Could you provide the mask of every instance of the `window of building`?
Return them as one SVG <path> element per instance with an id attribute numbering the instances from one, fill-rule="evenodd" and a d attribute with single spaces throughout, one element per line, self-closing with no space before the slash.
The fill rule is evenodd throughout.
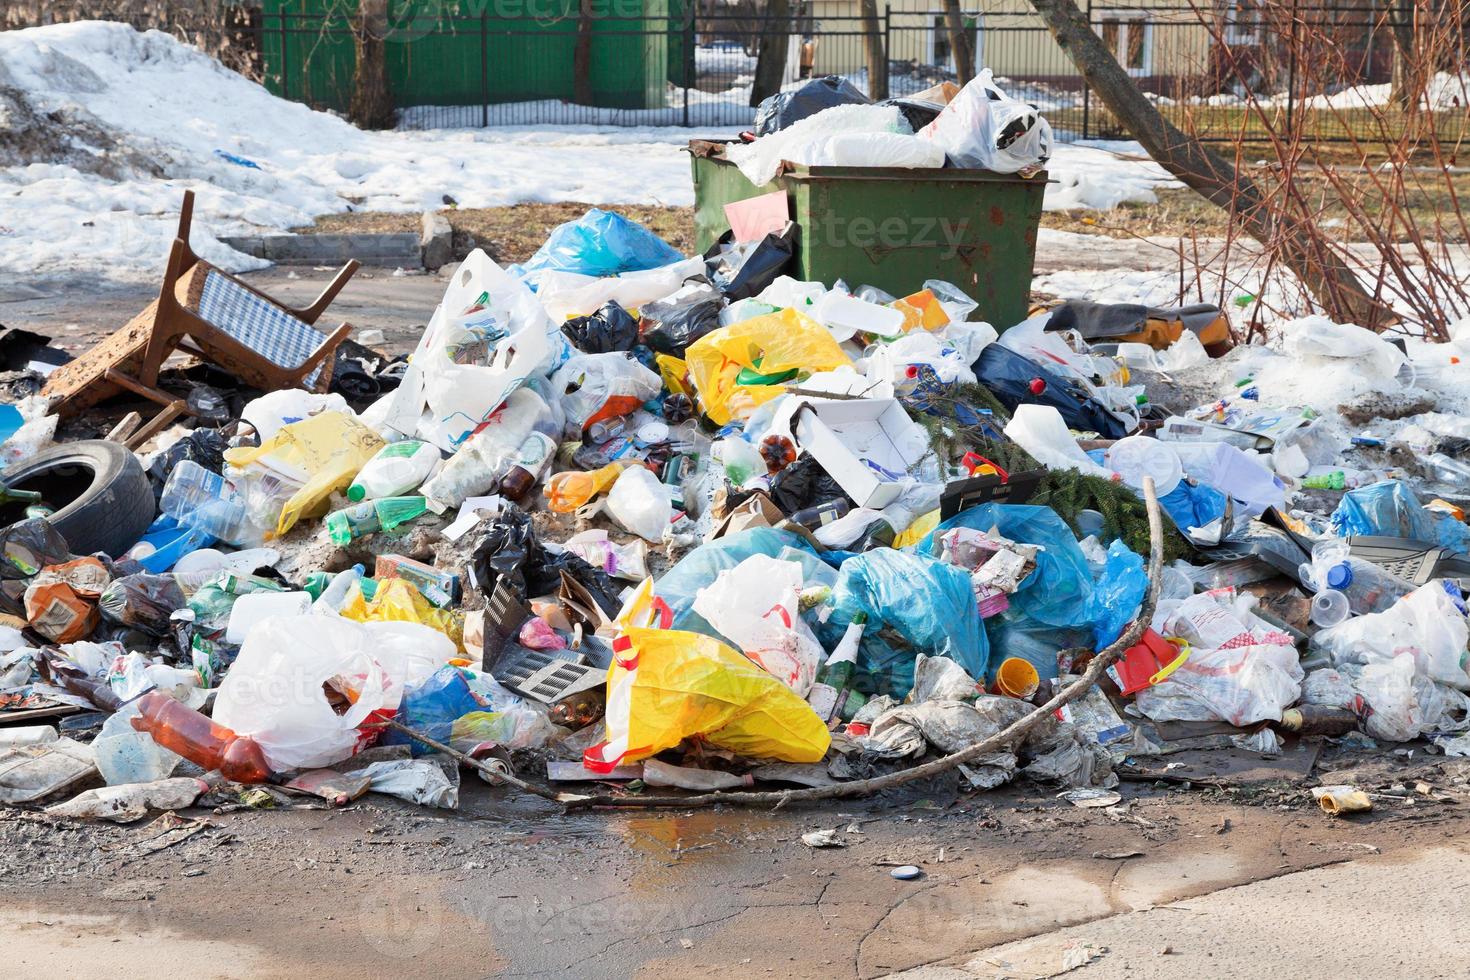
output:
<path id="1" fill-rule="evenodd" d="M 1147 75 L 1152 73 L 1152 27 L 1143 11 L 1112 11 L 1101 13 L 1098 18 L 1098 31 L 1104 43 L 1126 70 L 1133 75 Z"/>

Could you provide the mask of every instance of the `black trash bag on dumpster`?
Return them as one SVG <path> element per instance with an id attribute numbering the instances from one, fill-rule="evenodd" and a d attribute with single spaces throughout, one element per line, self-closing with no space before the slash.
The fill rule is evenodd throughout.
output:
<path id="1" fill-rule="evenodd" d="M 562 331 L 579 351 L 589 354 L 630 351 L 638 341 L 639 324 L 617 301 L 610 301 L 591 315 L 575 317 L 562 324 Z"/>
<path id="2" fill-rule="evenodd" d="M 756 112 L 753 130 L 756 136 L 762 136 L 782 130 L 805 118 L 832 107 L 849 104 L 868 104 L 872 101 L 850 82 L 838 75 L 830 75 L 810 81 L 797 89 L 772 95 L 761 102 Z"/>
<path id="3" fill-rule="evenodd" d="M 725 304 L 724 295 L 703 277 L 691 277 L 674 293 L 645 305 L 640 311 L 643 343 L 657 352 L 682 358 L 688 346 L 720 326 L 719 315 Z"/>
<path id="4" fill-rule="evenodd" d="M 1083 386 L 1020 354 L 994 343 L 987 346 L 972 366 L 979 382 L 992 392 L 1007 411 L 1014 412 L 1018 405 L 1027 404 L 1047 405 L 1057 409 L 1070 429 L 1095 432 L 1103 439 L 1117 439 L 1127 435 L 1131 425 L 1114 415 L 1089 395 Z"/>
<path id="5" fill-rule="evenodd" d="M 796 224 L 790 222 L 782 232 L 768 234 L 758 242 L 734 244 L 732 232 L 727 232 L 703 254 L 708 277 L 730 302 L 752 297 L 760 293 L 788 268 L 792 260 Z"/>
<path id="6" fill-rule="evenodd" d="M 893 98 L 883 101 L 881 105 L 897 107 L 916 134 L 935 120 L 944 107 L 943 104 L 912 98 Z"/>
<path id="7" fill-rule="evenodd" d="M 146 472 L 152 487 L 156 505 L 160 499 L 168 477 L 181 461 L 191 461 L 216 474 L 222 473 L 224 464 L 223 453 L 230 447 L 227 438 L 217 429 L 199 427 L 156 456 Z"/>
<path id="8" fill-rule="evenodd" d="M 586 588 L 600 607 L 610 616 L 615 615 L 620 607 L 617 588 L 606 574 L 570 551 L 553 556 L 542 547 L 536 535 L 529 515 L 513 507 L 493 519 L 487 532 L 471 555 L 468 576 L 476 587 L 488 596 L 503 578 L 522 603 L 537 596 L 557 593 L 563 572 Z"/>
<path id="9" fill-rule="evenodd" d="M 831 476 L 809 454 L 805 454 L 781 470 L 771 478 L 769 493 L 772 499 L 781 510 L 788 515 L 800 510 L 840 499 L 852 503 L 851 499 Z"/>

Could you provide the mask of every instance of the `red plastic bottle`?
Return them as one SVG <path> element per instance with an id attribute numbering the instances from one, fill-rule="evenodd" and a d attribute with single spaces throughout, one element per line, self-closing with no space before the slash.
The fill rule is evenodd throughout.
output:
<path id="1" fill-rule="evenodd" d="M 134 730 L 149 733 L 157 743 L 209 771 L 218 771 L 228 779 L 242 783 L 258 783 L 268 780 L 270 770 L 259 745 L 251 738 L 238 735 L 162 692 L 152 690 L 139 700 L 139 716 L 132 719 Z"/>

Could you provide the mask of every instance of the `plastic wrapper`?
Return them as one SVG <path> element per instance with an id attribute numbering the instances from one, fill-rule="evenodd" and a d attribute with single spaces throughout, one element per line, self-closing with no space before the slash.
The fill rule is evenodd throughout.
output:
<path id="1" fill-rule="evenodd" d="M 741 384 L 738 379 L 743 369 L 769 377 L 796 371 L 794 378 L 853 365 L 850 359 L 824 327 L 793 309 L 779 313 L 755 318 L 715 330 L 688 348 L 685 362 L 705 413 L 717 426 L 747 416 L 760 405 L 786 392 L 781 383 Z"/>
<path id="2" fill-rule="evenodd" d="M 811 81 L 792 90 L 778 93 L 763 100 L 757 108 L 753 126 L 756 136 L 764 136 L 784 129 L 801 120 L 835 106 L 850 104 L 868 104 L 870 99 L 853 84 L 839 75 L 828 75 Z"/>
<path id="3" fill-rule="evenodd" d="M 590 354 L 629 351 L 638 342 L 639 324 L 624 308 L 614 301 L 609 301 L 594 313 L 569 319 L 561 325 L 561 330 L 579 351 Z"/>
<path id="4" fill-rule="evenodd" d="M 551 387 L 565 416 L 566 430 L 580 435 L 592 423 L 625 416 L 637 410 L 644 403 L 657 397 L 662 387 L 659 376 L 625 353 L 577 354 L 566 361 L 551 378 Z"/>
<path id="5" fill-rule="evenodd" d="M 111 571 L 99 559 L 90 557 L 44 568 L 30 580 L 24 595 L 26 617 L 33 630 L 55 643 L 67 643 L 88 638 L 101 620 L 96 602 L 112 578 Z"/>
<path id="6" fill-rule="evenodd" d="M 1143 558 L 1130 549 L 1119 539 L 1109 546 L 1103 571 L 1094 585 L 1091 600 L 1095 650 L 1101 650 L 1119 638 L 1128 624 L 1136 617 L 1148 588 L 1148 580 Z"/>
<path id="7" fill-rule="evenodd" d="M 537 748 L 555 739 L 562 733 L 544 712 L 528 706 L 516 706 L 494 711 L 473 711 L 454 720 L 448 742 L 454 748 L 466 752 L 486 743 L 492 743 L 511 750 Z"/>
<path id="8" fill-rule="evenodd" d="M 932 141 L 943 149 L 956 166 L 988 170 L 999 173 L 1015 173 L 1044 165 L 1052 153 L 1052 132 L 1050 126 L 1033 106 L 1008 96 L 996 86 L 990 69 L 984 69 L 968 82 L 930 124 L 917 134 L 920 138 Z"/>
<path id="9" fill-rule="evenodd" d="M 722 635 L 759 666 L 804 698 L 809 692 L 825 654 L 815 635 L 800 617 L 799 601 L 804 582 L 801 564 L 754 554 L 732 569 L 720 573 L 713 582 L 699 592 L 692 607 Z"/>
<path id="10" fill-rule="evenodd" d="M 172 629 L 171 616 L 175 611 L 189 606 L 189 602 L 174 575 L 135 574 L 120 578 L 109 584 L 101 594 L 99 605 L 101 613 L 107 620 L 139 630 L 156 637 L 167 637 Z"/>
<path id="11" fill-rule="evenodd" d="M 925 555 L 879 549 L 849 559 L 842 564 L 833 593 L 832 624 L 845 627 L 859 613 L 866 613 L 868 621 L 860 664 L 875 672 L 892 667 L 888 657 L 872 658 L 872 635 L 889 626 L 911 646 L 913 651 L 903 660 L 905 682 L 893 685 L 896 694 L 906 693 L 911 683 L 914 654 L 918 653 L 950 657 L 975 678 L 985 675 L 989 649 L 968 573 Z"/>
<path id="12" fill-rule="evenodd" d="M 300 488 L 283 502 L 275 528 L 276 536 L 285 535 L 302 516 L 316 516 L 325 511 L 329 497 L 333 492 L 346 491 L 356 473 L 385 445 L 380 437 L 353 417 L 336 412 L 327 412 L 285 427 L 259 447 L 231 449 L 225 453 L 226 461 L 233 467 L 265 470 L 300 484 Z"/>
<path id="13" fill-rule="evenodd" d="M 454 654 L 453 645 L 434 630 L 408 623 L 359 623 L 337 617 L 311 615 L 268 619 L 251 632 L 218 692 L 212 720 L 241 736 L 250 737 L 260 746 L 273 771 L 330 766 L 378 739 L 379 730 L 371 724 L 374 714 L 398 709 L 405 686 L 419 683 Z M 328 684 L 347 703 L 340 713 L 323 689 Z"/>
<path id="14" fill-rule="evenodd" d="M 657 352 L 682 358 L 690 345 L 720 327 L 725 300 L 720 290 L 701 277 L 684 282 L 677 290 L 640 308 L 642 341 Z"/>
<path id="15" fill-rule="evenodd" d="M 564 543 L 564 547 L 584 560 L 594 568 L 601 570 L 611 577 L 636 582 L 641 581 L 648 576 L 647 557 L 647 546 L 642 540 L 623 544 L 612 541 L 605 530 L 592 529 L 576 534 Z"/>
<path id="16" fill-rule="evenodd" d="M 1461 554 L 1470 553 L 1470 527 L 1446 515 L 1424 509 L 1410 488 L 1398 481 L 1383 481 L 1347 492 L 1331 516 L 1332 530 L 1339 536 L 1380 535 L 1434 542 L 1451 551 Z"/>
<path id="17" fill-rule="evenodd" d="M 759 241 L 747 243 L 734 243 L 733 232 L 727 232 L 704 253 L 709 279 L 730 301 L 752 298 L 769 286 L 791 263 L 793 252 L 794 224 L 788 224 L 783 233 L 769 233 Z"/>
<path id="18" fill-rule="evenodd" d="M 581 217 L 564 223 L 553 230 L 536 253 L 521 266 L 511 271 L 525 277 L 544 270 L 576 273 L 600 277 L 651 269 L 680 261 L 684 257 L 669 244 L 641 225 L 617 213 L 591 208 Z"/>
<path id="19" fill-rule="evenodd" d="M 631 628 L 624 633 L 607 680 L 606 740 L 584 752 L 584 766 L 603 773 L 621 763 L 640 761 L 679 744 L 684 738 L 697 735 L 705 741 L 744 757 L 813 764 L 824 758 L 831 739 L 825 724 L 800 696 L 743 656 L 711 637 L 682 631 Z"/>

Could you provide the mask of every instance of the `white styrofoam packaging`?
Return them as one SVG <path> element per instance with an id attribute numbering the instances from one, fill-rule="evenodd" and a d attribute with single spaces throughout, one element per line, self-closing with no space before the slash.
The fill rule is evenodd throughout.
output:
<path id="1" fill-rule="evenodd" d="M 899 497 L 902 485 L 884 477 L 868 465 L 867 460 L 892 473 L 905 473 L 922 459 L 929 449 L 928 437 L 924 429 L 912 420 L 896 399 L 857 399 L 853 400 L 805 402 L 794 415 L 796 443 L 814 458 L 859 506 L 880 510 Z"/>

